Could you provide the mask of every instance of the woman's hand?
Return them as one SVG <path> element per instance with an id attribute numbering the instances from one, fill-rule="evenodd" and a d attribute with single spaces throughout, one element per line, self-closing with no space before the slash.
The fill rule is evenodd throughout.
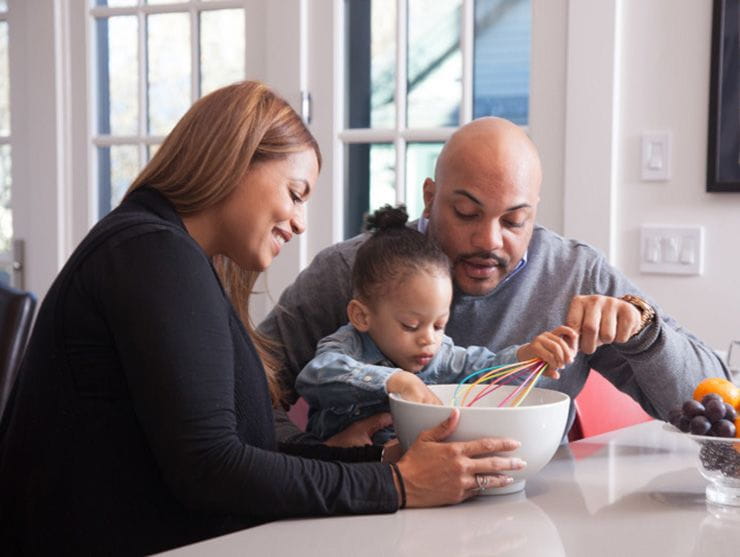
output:
<path id="1" fill-rule="evenodd" d="M 560 326 L 551 331 L 540 334 L 531 342 L 520 347 L 516 355 L 520 362 L 535 358 L 540 358 L 548 364 L 548 368 L 544 374 L 555 379 L 559 378 L 558 370 L 573 362 L 577 350 L 578 338 L 577 332 L 568 326 Z"/>
<path id="2" fill-rule="evenodd" d="M 404 400 L 415 402 L 431 404 L 442 405 L 440 400 L 427 386 L 418 376 L 413 373 L 402 370 L 398 370 L 389 377 L 386 384 L 386 389 L 388 393 L 395 393 L 401 395 Z"/>
<path id="3" fill-rule="evenodd" d="M 524 468 L 527 464 L 520 459 L 503 456 L 482 456 L 514 450 L 521 445 L 518 441 L 502 438 L 484 438 L 477 441 L 442 443 L 456 428 L 459 420 L 459 410 L 453 408 L 450 417 L 439 425 L 422 433 L 397 464 L 404 482 L 408 507 L 426 507 L 457 503 L 479 493 L 476 475 L 487 476 L 487 487 L 501 487 L 509 484 L 513 481 L 505 472 Z"/>

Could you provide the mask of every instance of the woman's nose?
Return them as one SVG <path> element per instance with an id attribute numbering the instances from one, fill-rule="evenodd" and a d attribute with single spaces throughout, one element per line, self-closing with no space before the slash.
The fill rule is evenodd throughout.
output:
<path id="1" fill-rule="evenodd" d="M 292 231 L 296 234 L 300 234 L 304 232 L 306 227 L 305 224 L 305 207 L 303 203 L 296 205 L 294 214 L 290 221 Z"/>

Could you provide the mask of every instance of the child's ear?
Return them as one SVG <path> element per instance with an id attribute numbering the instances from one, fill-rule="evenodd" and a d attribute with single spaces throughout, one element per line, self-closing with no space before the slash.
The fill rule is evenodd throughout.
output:
<path id="1" fill-rule="evenodd" d="M 369 311 L 366 305 L 354 298 L 349 303 L 347 309 L 347 314 L 350 322 L 354 327 L 356 329 L 361 332 L 366 332 L 369 328 Z"/>

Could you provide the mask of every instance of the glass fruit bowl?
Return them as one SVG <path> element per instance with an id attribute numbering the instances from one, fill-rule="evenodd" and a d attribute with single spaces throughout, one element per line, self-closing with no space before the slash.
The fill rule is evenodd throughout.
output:
<path id="1" fill-rule="evenodd" d="M 706 497 L 708 502 L 721 505 L 740 506 L 740 437 L 727 438 L 698 435 L 683 432 L 671 424 L 665 424 L 665 428 L 674 433 L 688 437 L 698 444 L 698 467 L 701 474 L 709 483 L 706 489 Z"/>

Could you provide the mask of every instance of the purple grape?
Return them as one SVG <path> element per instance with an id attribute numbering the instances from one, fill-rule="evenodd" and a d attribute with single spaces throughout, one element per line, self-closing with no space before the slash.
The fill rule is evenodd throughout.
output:
<path id="1" fill-rule="evenodd" d="M 693 400 L 687 400 L 682 404 L 682 409 L 685 415 L 690 418 L 694 418 L 695 416 L 699 416 L 705 414 L 705 408 L 700 402 Z"/>
<path id="2" fill-rule="evenodd" d="M 725 419 L 721 419 L 711 426 L 710 436 L 711 435 L 718 437 L 730 438 L 735 437 L 736 429 L 735 424 Z M 693 419 L 692 422 L 693 425 Z"/>
<path id="3" fill-rule="evenodd" d="M 725 409 L 726 410 L 725 414 L 724 419 L 734 422 L 737 417 L 737 413 L 734 407 L 732 406 L 728 403 L 724 403 Z"/>
<path id="4" fill-rule="evenodd" d="M 668 415 L 668 421 L 674 426 L 678 428 L 680 419 L 683 414 L 682 408 L 678 407 L 671 410 Z"/>
<path id="5" fill-rule="evenodd" d="M 682 414 L 676 427 L 680 430 L 685 433 L 688 433 L 690 430 L 690 424 L 692 419 L 687 416 L 683 414 Z"/>
<path id="6" fill-rule="evenodd" d="M 719 394 L 715 393 L 709 393 L 703 397 L 701 401 L 701 405 L 702 404 L 706 407 L 708 403 L 712 400 L 717 400 L 721 402 L 724 402 L 722 398 Z"/>
<path id="7" fill-rule="evenodd" d="M 725 403 L 722 400 L 712 399 L 705 405 L 705 415 L 711 423 L 715 423 L 724 418 L 726 413 Z"/>
<path id="8" fill-rule="evenodd" d="M 692 434 L 697 435 L 705 435 L 709 432 L 712 427 L 712 425 L 709 420 L 706 416 L 697 415 L 691 419 L 690 424 L 690 430 Z"/>

